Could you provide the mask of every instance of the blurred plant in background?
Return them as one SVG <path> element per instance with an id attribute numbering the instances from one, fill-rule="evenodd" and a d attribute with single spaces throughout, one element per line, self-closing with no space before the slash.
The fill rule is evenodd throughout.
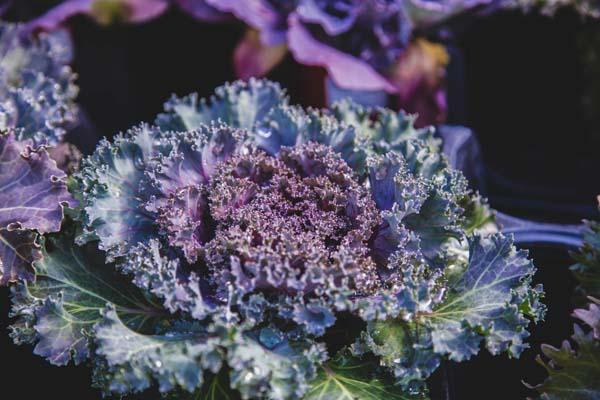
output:
<path id="1" fill-rule="evenodd" d="M 548 378 L 539 385 L 529 386 L 537 390 L 541 395 L 541 399 L 552 400 L 562 400 L 566 399 L 583 400 L 600 398 L 600 265 L 600 223 L 595 221 L 586 221 L 586 229 L 584 233 L 584 245 L 578 252 L 571 254 L 577 264 L 572 265 L 571 269 L 578 283 L 575 302 L 580 307 L 573 311 L 572 316 L 578 320 L 578 324 L 574 324 L 574 332 L 570 340 L 565 340 L 559 348 L 546 344 L 541 345 L 542 356 L 538 356 L 537 361 L 548 371 Z"/>
<path id="2" fill-rule="evenodd" d="M 447 109 L 445 86 L 445 71 L 450 60 L 444 45 L 449 37 L 444 25 L 456 17 L 490 8 L 497 0 L 437 1 L 409 0 L 200 0 L 65 0 L 29 23 L 29 30 L 54 30 L 64 24 L 71 16 L 84 13 L 103 25 L 118 22 L 141 23 L 157 17 L 173 6 L 202 21 L 209 22 L 222 22 L 238 19 L 248 25 L 248 29 L 239 43 L 233 55 L 236 73 L 242 79 L 264 76 L 290 52 L 296 61 L 302 64 L 324 68 L 333 84 L 343 90 L 354 91 L 356 100 L 361 102 L 360 92 L 381 92 L 382 105 L 386 105 L 386 93 L 396 98 L 392 105 L 418 115 L 416 126 L 441 123 L 445 120 Z"/>

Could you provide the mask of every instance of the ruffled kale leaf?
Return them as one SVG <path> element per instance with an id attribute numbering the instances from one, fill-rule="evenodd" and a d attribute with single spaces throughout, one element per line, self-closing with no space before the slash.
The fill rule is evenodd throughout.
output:
<path id="1" fill-rule="evenodd" d="M 76 108 L 74 102 L 77 91 L 74 83 L 75 76 L 67 65 L 71 56 L 69 39 L 66 33 L 43 34 L 34 39 L 23 25 L 0 23 L 0 130 L 5 134 L 0 134 L 0 285 L 21 279 L 30 280 L 34 279 L 32 263 L 41 256 L 36 241 L 37 233 L 59 231 L 65 205 L 74 206 L 75 202 L 67 191 L 65 175 L 51 158 L 50 151 L 37 146 L 58 143 L 67 129 L 75 120 Z"/>
<path id="2" fill-rule="evenodd" d="M 94 324 L 102 320 L 101 311 L 110 303 L 124 322 L 133 329 L 140 330 L 148 329 L 153 320 L 164 313 L 153 301 L 114 270 L 114 266 L 104 264 L 104 254 L 96 250 L 92 243 L 79 248 L 74 241 L 74 226 L 68 225 L 62 232 L 48 235 L 41 239 L 42 257 L 34 263 L 36 274 L 35 282 L 20 283 L 13 288 L 13 297 L 12 316 L 16 318 L 11 335 L 17 343 L 36 343 L 34 353 L 43 356 L 56 365 L 64 365 L 72 360 L 77 364 L 90 357 L 90 341 L 92 337 Z"/>
<path id="3" fill-rule="evenodd" d="M 380 154 L 395 150 L 405 142 L 411 140 L 419 140 L 427 142 L 430 147 L 438 146 L 442 143 L 438 139 L 433 138 L 433 128 L 415 128 L 414 124 L 415 120 L 415 116 L 409 115 L 402 111 L 398 112 L 383 108 L 378 107 L 372 108 L 363 106 L 355 103 L 349 100 L 343 100 L 333 104 L 331 110 L 332 114 L 339 120 L 344 123 L 355 127 L 360 136 L 372 143 L 373 152 Z"/>
<path id="4" fill-rule="evenodd" d="M 218 336 L 208 332 L 204 326 L 196 322 L 176 324 L 162 334 L 145 335 L 131 328 L 123 320 L 114 306 L 110 306 L 101 312 L 102 318 L 94 327 L 95 342 L 97 346 L 96 353 L 103 357 L 96 376 L 102 375 L 102 380 L 97 379 L 97 383 L 105 392 L 123 393 L 138 392 L 149 388 L 155 379 L 161 392 L 167 392 L 177 387 L 193 392 L 203 384 L 203 371 L 218 372 L 222 364 L 222 356 Z"/>
<path id="5" fill-rule="evenodd" d="M 163 304 L 166 309 L 173 313 L 180 311 L 187 313 L 198 320 L 202 320 L 215 310 L 217 305 L 212 297 L 206 293 L 206 282 L 199 277 L 197 273 L 187 271 L 190 267 L 184 262 L 179 260 L 174 254 L 164 255 L 161 251 L 161 245 L 157 239 L 151 239 L 148 244 L 140 244 L 131 250 L 126 261 L 119 266 L 122 271 L 133 276 L 133 282 L 139 287 L 153 294 L 163 300 Z"/>
<path id="6" fill-rule="evenodd" d="M 58 231 L 61 225 L 64 206 L 74 206 L 75 202 L 67 190 L 64 171 L 59 170 L 44 148 L 33 148 L 31 141 L 18 142 L 12 133 L 0 137 L 0 283 L 5 284 L 22 278 L 33 279 L 31 264 L 38 256 L 35 242 L 36 232 L 42 233 Z"/>
<path id="7" fill-rule="evenodd" d="M 383 363 L 393 368 L 400 382 L 408 387 L 427 377 L 439 364 L 442 356 L 455 361 L 466 361 L 479 352 L 481 342 L 493 354 L 505 352 L 517 358 L 527 345 L 523 342 L 527 335 L 528 317 L 537 321 L 544 316 L 544 308 L 539 302 L 542 288 L 530 286 L 531 277 L 535 270 L 525 251 L 516 251 L 511 239 L 498 234 L 487 236 L 475 236 L 469 240 L 469 262 L 465 269 L 459 273 L 449 270 L 444 271 L 447 277 L 447 285 L 442 284 L 443 277 L 435 274 L 416 274 L 417 279 L 410 281 L 396 295 L 399 302 L 399 319 L 370 323 L 368 333 L 363 340 L 371 351 L 380 356 Z"/>
<path id="8" fill-rule="evenodd" d="M 139 243 L 146 243 L 160 231 L 169 235 L 171 243 L 182 247 L 189 251 L 188 258 L 194 259 L 194 253 L 202 243 L 202 233 L 196 234 L 196 228 L 202 230 L 202 198 L 191 196 L 186 209 L 181 202 L 186 202 L 186 192 L 202 191 L 201 186 L 208 183 L 216 165 L 230 156 L 243 135 L 240 131 L 223 126 L 202 126 L 197 130 L 186 133 L 164 132 L 158 128 L 142 125 L 116 138 L 113 143 L 102 141 L 94 154 L 83 161 L 80 171 L 76 176 L 84 202 L 84 207 L 81 218 L 86 226 L 88 234 L 81 237 L 81 241 L 99 239 L 101 249 L 106 250 L 111 259 L 125 255 L 131 248 Z M 193 240 L 188 243 L 183 239 L 186 235 Z"/>
<path id="9" fill-rule="evenodd" d="M 346 351 L 342 351 L 337 356 L 321 366 L 318 375 L 311 383 L 310 389 L 304 398 L 306 400 L 352 400 L 356 399 L 373 400 L 387 399 L 394 400 L 426 400 L 426 396 L 419 394 L 412 394 L 401 390 L 379 365 L 376 358 L 367 356 L 360 358 L 353 356 Z"/>
<path id="10" fill-rule="evenodd" d="M 318 364 L 322 362 L 324 351 L 322 346 L 309 341 L 287 338 L 283 332 L 270 327 L 244 332 L 229 323 L 206 324 L 197 322 L 176 323 L 160 334 L 144 335 L 134 332 L 122 323 L 110 307 L 104 314 L 104 319 L 94 327 L 98 347 L 97 353 L 103 356 L 96 365 L 95 383 L 107 393 L 125 393 L 142 391 L 148 388 L 155 379 L 159 383 L 159 391 L 178 393 L 181 399 L 200 395 L 204 398 L 241 398 L 246 399 L 261 398 L 284 399 L 301 398 L 308 388 L 308 382 L 315 378 Z"/>
<path id="11" fill-rule="evenodd" d="M 164 130 L 171 130 L 186 131 L 198 129 L 202 126 L 219 121 L 236 128 L 251 129 L 259 121 L 274 107 L 280 104 L 287 104 L 285 93 L 278 84 L 268 81 L 251 79 L 247 82 L 236 82 L 232 84 L 227 84 L 216 89 L 215 93 L 209 100 L 199 99 L 195 93 L 181 99 L 175 97 L 165 104 L 165 112 L 157 117 L 156 124 Z"/>
<path id="12" fill-rule="evenodd" d="M 544 357 L 538 356 L 537 360 L 546 370 L 549 376 L 544 382 L 533 387 L 541 394 L 540 398 L 546 400 L 592 400 L 600 397 L 600 347 L 600 301 L 593 298 L 587 309 L 576 309 L 573 315 L 584 323 L 587 329 L 592 329 L 587 333 L 580 325 L 575 324 L 572 340 L 576 346 L 575 350 L 569 341 L 565 340 L 559 349 L 547 344 L 542 345 L 542 350 Z"/>
<path id="13" fill-rule="evenodd" d="M 535 269 L 532 262 L 527 259 L 527 252 L 515 249 L 511 239 L 498 234 L 486 237 L 476 236 L 470 240 L 469 264 L 460 278 L 450 281 L 447 298 L 426 317 L 431 328 L 434 351 L 439 354 L 447 354 L 450 359 L 458 361 L 468 359 L 477 353 L 481 340 L 485 340 L 485 346 L 493 355 L 506 351 L 517 358 L 527 345 L 522 341 L 529 335 L 526 329 L 529 323 L 527 316 L 537 320 L 543 315 L 544 309 L 537 301 L 539 295 L 538 288 L 531 288 L 529 285 Z"/>
<path id="14" fill-rule="evenodd" d="M 127 136 L 118 136 L 112 144 L 107 141 L 102 141 L 93 155 L 82 162 L 80 171 L 77 175 L 84 201 L 84 212 L 82 217 L 93 233 L 92 238 L 100 240 L 99 248 L 108 251 L 110 257 L 123 255 L 128 247 L 149 238 L 155 230 L 153 216 L 145 209 L 144 204 L 154 193 L 145 189 L 145 166 L 161 152 L 160 132 L 144 125 L 130 131 Z M 89 238 L 81 237 L 82 242 Z"/>
<path id="15" fill-rule="evenodd" d="M 77 110 L 74 101 L 78 91 L 74 84 L 75 76 L 68 65 L 71 57 L 71 45 L 67 32 L 57 32 L 50 34 L 41 34 L 36 38 L 31 37 L 31 32 L 23 25 L 1 23 L 0 31 L 0 129 L 5 130 L 10 128 L 14 129 L 19 140 L 32 139 L 35 144 L 57 144 L 65 134 L 67 128 L 75 122 Z"/>
<path id="16" fill-rule="evenodd" d="M 72 102 L 70 94 L 65 95 L 59 85 L 53 80 L 38 72 L 23 73 L 23 81 L 20 87 L 7 89 L 4 101 L 0 102 L 0 129 L 14 128 L 18 140 L 31 139 L 38 144 L 57 144 L 66 132 L 67 128 L 73 124 L 76 118 L 76 109 Z"/>
<path id="17" fill-rule="evenodd" d="M 442 268 L 448 255 L 447 248 L 451 243 L 455 247 L 460 246 L 457 241 L 464 237 L 460 225 L 463 210 L 459 204 L 459 199 L 466 195 L 466 186 L 463 178 L 446 167 L 444 158 L 416 140 L 403 143 L 397 151 L 371 157 L 368 162 L 369 170 L 369 180 L 376 203 L 383 212 L 385 221 L 376 240 L 385 238 L 388 246 L 381 245 L 377 250 L 382 252 L 381 257 L 389 256 L 397 250 L 397 242 L 407 240 L 412 243 L 411 247 L 418 247 L 418 256 Z M 389 235 L 390 228 L 398 233 Z M 411 235 L 406 240 L 401 237 Z M 405 248 L 409 243 L 404 243 Z"/>
<path id="18" fill-rule="evenodd" d="M 25 25 L 6 23 L 0 25 L 0 52 L 1 56 L 2 80 L 5 86 L 22 86 L 22 75 L 31 72 L 39 72 L 50 78 L 54 79 L 61 87 L 66 88 L 71 86 L 75 77 L 68 65 L 72 57 L 72 51 L 69 37 L 67 31 L 59 31 L 51 33 L 43 33 L 34 39 Z"/>
<path id="19" fill-rule="evenodd" d="M 353 126 L 341 123 L 335 118 L 327 113 L 314 110 L 305 111 L 299 107 L 281 105 L 273 108 L 255 128 L 256 134 L 252 139 L 260 148 L 273 155 L 277 154 L 283 146 L 292 146 L 315 142 L 327 145 L 334 149 L 357 173 L 362 174 L 365 168 L 366 153 L 363 148 L 368 144 L 359 139 L 357 132 Z"/>

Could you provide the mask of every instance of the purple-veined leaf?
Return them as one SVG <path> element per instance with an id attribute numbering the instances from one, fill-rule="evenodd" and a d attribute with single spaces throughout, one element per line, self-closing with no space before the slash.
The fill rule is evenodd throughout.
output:
<path id="1" fill-rule="evenodd" d="M 1 283 L 5 284 L 18 278 L 33 279 L 31 262 L 37 258 L 35 242 L 35 232 L 43 233 L 59 231 L 63 216 L 63 207 L 77 204 L 68 191 L 65 180 L 66 174 L 59 169 L 44 148 L 33 148 L 31 141 L 20 142 L 15 140 L 14 134 L 0 135 L 0 236 L 2 244 L 0 246 L 0 265 L 2 269 Z"/>

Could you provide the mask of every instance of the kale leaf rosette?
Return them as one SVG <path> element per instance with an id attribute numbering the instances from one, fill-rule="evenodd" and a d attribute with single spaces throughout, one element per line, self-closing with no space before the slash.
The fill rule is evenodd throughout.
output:
<path id="1" fill-rule="evenodd" d="M 92 360 L 95 384 L 106 393 L 123 394 L 145 390 L 155 384 L 161 392 L 180 398 L 186 393 L 211 398 L 320 399 L 426 399 L 425 381 L 444 359 L 466 361 L 484 348 L 494 354 L 505 353 L 517 357 L 526 346 L 528 324 L 543 317 L 542 290 L 530 284 L 535 269 L 524 251 L 516 250 L 511 239 L 495 230 L 492 213 L 480 197 L 470 191 L 461 173 L 450 168 L 431 129 L 415 129 L 413 117 L 383 109 L 367 109 L 349 102 L 340 102 L 329 110 L 304 109 L 290 104 L 280 86 L 269 81 L 253 80 L 221 86 L 209 100 L 192 96 L 171 99 L 152 125 L 143 123 L 110 141 L 104 139 L 73 176 L 70 189 L 80 203 L 61 232 L 44 236 L 41 259 L 34 264 L 37 280 L 16 285 L 13 291 L 14 340 L 35 344 L 35 351 L 57 365 Z"/>

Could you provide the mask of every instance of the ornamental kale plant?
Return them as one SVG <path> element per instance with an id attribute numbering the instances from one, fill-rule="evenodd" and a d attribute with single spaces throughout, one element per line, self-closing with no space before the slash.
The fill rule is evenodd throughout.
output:
<path id="1" fill-rule="evenodd" d="M 444 359 L 465 361 L 482 349 L 517 357 L 526 346 L 528 324 L 543 317 L 542 289 L 530 283 L 535 270 L 525 251 L 516 250 L 511 240 L 495 230 L 491 210 L 467 185 L 460 172 L 450 169 L 431 128 L 414 129 L 413 117 L 379 108 L 371 110 L 346 101 L 322 111 L 290 105 L 284 92 L 274 82 L 253 80 L 221 86 L 209 100 L 192 96 L 171 99 L 152 125 L 140 124 L 111 141 L 103 140 L 72 177 L 71 191 L 80 203 L 70 211 L 60 232 L 46 234 L 38 240 L 42 254 L 33 261 L 34 275 L 24 275 L 12 288 L 13 341 L 35 345 L 34 352 L 56 365 L 87 363 L 93 367 L 94 384 L 108 395 L 143 391 L 156 384 L 160 392 L 179 398 L 186 393 L 224 398 L 310 399 L 359 398 L 426 399 L 425 381 Z"/>
<path id="2" fill-rule="evenodd" d="M 594 399 L 600 397 L 600 299 L 600 243 L 600 223 L 588 220 L 584 234 L 584 244 L 580 251 L 572 255 L 576 262 L 571 268 L 578 283 L 577 294 L 588 302 L 583 308 L 574 309 L 573 317 L 583 323 L 583 327 L 574 323 L 574 332 L 571 338 L 576 348 L 566 339 L 559 348 L 544 343 L 541 347 L 543 356 L 538 356 L 537 361 L 548 371 L 548 379 L 536 386 L 528 386 L 536 389 L 541 394 L 540 399 L 571 399 L 575 400 Z"/>
<path id="3" fill-rule="evenodd" d="M 70 45 L 63 33 L 44 34 L 33 40 L 22 25 L 0 24 L 0 268 L 0 283 L 4 284 L 23 279 L 34 279 L 32 263 L 41 258 L 37 235 L 60 230 L 64 206 L 74 206 L 76 202 L 67 191 L 65 174 L 56 163 L 55 159 L 60 161 L 60 167 L 67 169 L 71 160 L 76 159 L 76 153 L 65 143 L 59 143 L 68 127 L 74 122 L 76 111 L 74 100 L 77 90 L 73 83 L 75 78 L 67 64 L 70 59 Z"/>

